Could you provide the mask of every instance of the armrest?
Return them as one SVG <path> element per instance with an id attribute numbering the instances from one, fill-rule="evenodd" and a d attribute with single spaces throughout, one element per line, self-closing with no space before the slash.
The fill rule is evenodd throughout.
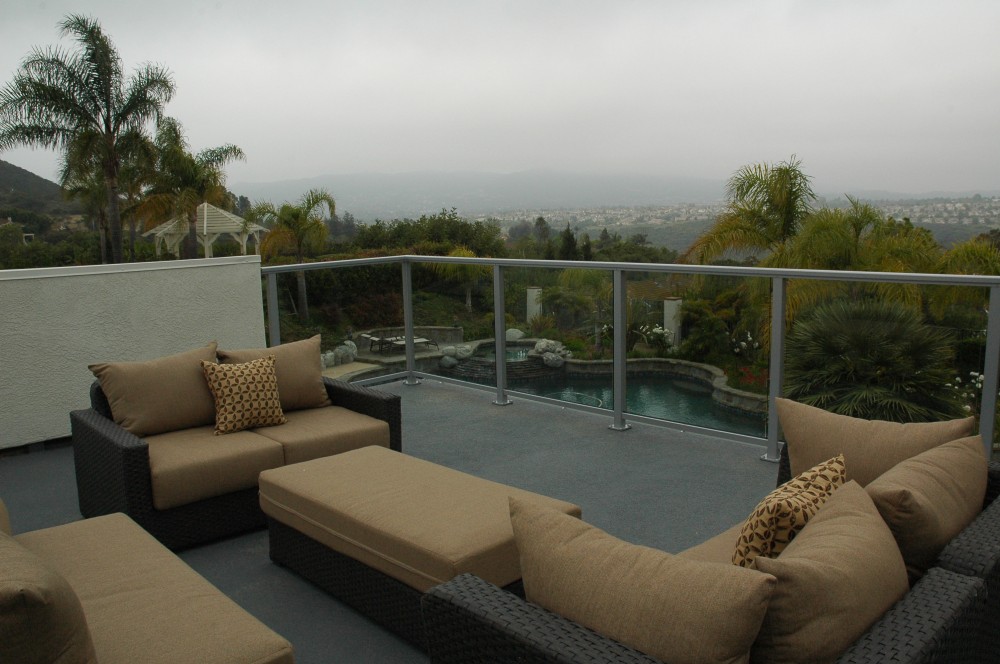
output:
<path id="1" fill-rule="evenodd" d="M 79 504 L 84 518 L 116 512 L 124 512 L 134 517 L 153 511 L 148 446 L 144 441 L 93 409 L 71 411 L 71 429 Z"/>
<path id="2" fill-rule="evenodd" d="M 978 661 L 975 654 L 979 644 L 976 637 L 981 614 L 986 601 L 986 590 L 984 580 L 958 574 L 939 568 L 931 568 L 907 593 L 837 660 L 838 664 L 897 662 L 957 662 Z"/>
<path id="3" fill-rule="evenodd" d="M 324 385 L 332 404 L 388 422 L 390 430 L 390 448 L 396 451 L 401 451 L 402 447 L 401 414 L 401 400 L 399 396 L 355 384 L 323 377 Z"/>
<path id="4" fill-rule="evenodd" d="M 655 664 L 659 661 L 526 601 L 471 574 L 463 574 L 428 591 L 421 600 L 426 638 L 431 661 L 437 664 L 446 664 L 463 662 L 588 663 L 601 662 Z"/>

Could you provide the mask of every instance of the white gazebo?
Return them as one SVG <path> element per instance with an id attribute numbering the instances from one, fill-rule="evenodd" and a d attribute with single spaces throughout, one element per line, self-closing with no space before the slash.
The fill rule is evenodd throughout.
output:
<path id="1" fill-rule="evenodd" d="M 222 234 L 228 234 L 240 243 L 242 255 L 247 255 L 247 243 L 250 238 L 254 240 L 255 253 L 259 253 L 261 234 L 268 231 L 265 227 L 250 223 L 238 216 L 207 203 L 203 203 L 197 206 L 196 234 L 203 246 L 206 259 L 212 256 L 212 245 Z M 154 237 L 156 254 L 158 257 L 163 248 L 177 256 L 179 244 L 188 236 L 188 220 L 178 216 L 144 233 L 144 237 Z"/>

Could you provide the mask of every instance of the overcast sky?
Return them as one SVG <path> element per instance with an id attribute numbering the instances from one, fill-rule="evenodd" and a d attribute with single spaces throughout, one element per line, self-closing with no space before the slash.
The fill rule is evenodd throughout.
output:
<path id="1" fill-rule="evenodd" d="M 781 161 L 797 154 L 821 194 L 881 189 L 905 192 L 1000 189 L 1000 3 L 996 0 L 722 0 L 478 1 L 362 0 L 276 1 L 179 0 L 161 1 L 6 1 L 0 19 L 0 78 L 5 84 L 32 47 L 73 43 L 58 36 L 57 23 L 70 12 L 95 16 L 117 46 L 128 72 L 146 61 L 163 65 L 173 73 L 177 93 L 165 110 L 183 124 L 194 152 L 230 142 L 243 148 L 248 160 L 228 167 L 229 184 L 358 172 L 461 171 L 511 172 L 534 169 L 683 175 L 723 179 L 744 164 Z M 0 154 L 0 158 L 54 180 L 57 160 L 55 152 L 19 149 Z"/>

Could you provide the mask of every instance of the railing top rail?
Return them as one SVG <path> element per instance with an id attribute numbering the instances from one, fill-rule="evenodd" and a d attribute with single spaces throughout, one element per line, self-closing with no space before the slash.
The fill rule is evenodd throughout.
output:
<path id="1" fill-rule="evenodd" d="M 580 269 L 614 270 L 712 276 L 801 279 L 836 281 L 854 281 L 933 285 L 984 287 L 1000 286 L 1000 275 L 962 275 L 954 274 L 824 270 L 683 264 L 679 263 L 641 263 L 492 258 L 469 258 L 438 256 L 399 255 L 384 257 L 350 259 L 299 264 L 261 267 L 262 274 L 407 263 L 455 263 L 478 264 L 489 266 L 559 269 L 573 268 Z"/>

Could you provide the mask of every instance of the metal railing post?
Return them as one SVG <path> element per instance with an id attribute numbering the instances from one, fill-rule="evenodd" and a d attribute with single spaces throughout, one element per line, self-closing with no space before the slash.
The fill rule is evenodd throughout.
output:
<path id="1" fill-rule="evenodd" d="M 506 343 L 504 285 L 502 269 L 499 264 L 493 264 L 494 303 L 494 318 L 496 385 L 496 398 L 493 403 L 497 405 L 510 405 L 511 403 L 506 394 Z"/>
<path id="2" fill-rule="evenodd" d="M 776 408 L 776 399 L 781 396 L 783 380 L 785 316 L 786 305 L 785 290 L 785 279 L 781 277 L 772 277 L 771 317 L 767 425 L 767 449 L 761 459 L 772 462 L 777 462 L 781 459 L 778 448 L 780 430 Z"/>
<path id="3" fill-rule="evenodd" d="M 625 422 L 624 413 L 626 395 L 627 347 L 627 294 L 624 273 L 622 269 L 613 269 L 613 321 L 614 328 L 613 351 L 613 400 L 614 404 L 613 421 L 609 428 L 618 431 L 628 430 L 631 426 Z"/>
<path id="4" fill-rule="evenodd" d="M 267 292 L 266 290 L 269 342 L 269 346 L 276 346 L 281 344 L 280 321 L 277 284 L 277 273 L 271 272 L 266 275 L 267 281 Z"/>
<path id="5" fill-rule="evenodd" d="M 1000 286 L 991 286 L 990 290 L 987 326 L 987 334 L 985 342 L 984 373 L 980 411 L 979 431 L 983 439 L 984 449 L 988 459 L 992 458 L 997 399 L 1000 380 L 998 376 L 1000 372 Z"/>
<path id="6" fill-rule="evenodd" d="M 410 260 L 403 260 L 402 265 L 402 283 L 405 360 L 407 376 L 403 384 L 408 385 L 418 385 L 420 381 L 416 375 L 414 337 L 414 327 L 412 281 L 412 266 Z"/>

